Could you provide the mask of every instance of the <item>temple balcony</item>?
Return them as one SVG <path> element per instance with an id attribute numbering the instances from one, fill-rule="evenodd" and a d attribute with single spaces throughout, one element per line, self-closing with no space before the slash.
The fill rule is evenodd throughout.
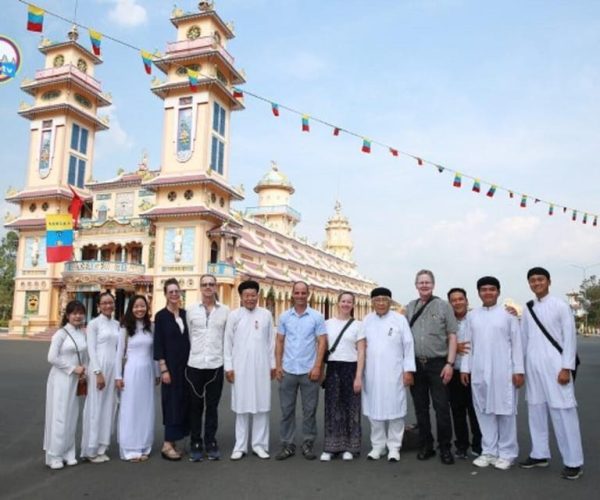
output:
<path id="1" fill-rule="evenodd" d="M 126 278 L 134 278 L 145 274 L 146 270 L 146 266 L 142 264 L 116 261 L 83 260 L 81 261 L 71 261 L 65 263 L 63 274 L 64 278 L 80 275 L 103 275 L 120 276 Z"/>

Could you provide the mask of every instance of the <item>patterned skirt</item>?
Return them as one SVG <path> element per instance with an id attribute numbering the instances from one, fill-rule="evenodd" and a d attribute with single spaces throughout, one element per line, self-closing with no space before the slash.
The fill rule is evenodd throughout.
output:
<path id="1" fill-rule="evenodd" d="M 357 362 L 330 361 L 327 365 L 326 377 L 324 383 L 325 392 L 324 423 L 324 452 L 337 453 L 347 451 L 355 454 L 360 452 L 361 446 L 361 394 L 354 394 L 353 385 L 357 366 Z"/>

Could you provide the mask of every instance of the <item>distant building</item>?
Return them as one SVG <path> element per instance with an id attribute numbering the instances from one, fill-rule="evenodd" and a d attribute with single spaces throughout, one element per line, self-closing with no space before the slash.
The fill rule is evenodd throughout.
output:
<path id="1" fill-rule="evenodd" d="M 260 303 L 277 315 L 291 305 L 291 284 L 299 279 L 311 284 L 310 305 L 331 316 L 339 290 L 351 290 L 357 294 L 356 316 L 362 317 L 369 309 L 368 291 L 376 284 L 360 275 L 352 257 L 351 227 L 337 202 L 332 216 L 326 223 L 326 243 L 320 247 L 294 235 L 301 215 L 289 205 L 295 188 L 274 163 L 255 187 L 259 205 L 240 212 L 232 209 L 231 202 L 243 200 L 243 189 L 229 185 L 230 118 L 233 111 L 244 109 L 241 100 L 233 96 L 233 86 L 244 83 L 243 74 L 234 67 L 234 59 L 226 50 L 226 42 L 234 37 L 232 26 L 224 22 L 208 2 L 200 2 L 199 12 L 185 13 L 176 7 L 170 20 L 177 30 L 177 40 L 168 44 L 165 55 L 156 54 L 155 66 L 166 75 L 164 80 L 153 79 L 151 91 L 163 101 L 162 153 L 160 170 L 150 170 L 145 154 L 135 172 L 120 172 L 116 178 L 95 182 L 92 172 L 95 134 L 109 127 L 108 119 L 97 114 L 99 109 L 111 103 L 111 95 L 104 93 L 93 71 L 102 61 L 79 43 L 76 26 L 71 30 L 67 42 L 43 41 L 39 49 L 45 57 L 45 67 L 37 71 L 34 80 L 25 80 L 21 88 L 35 99 L 33 105 L 22 104 L 18 114 L 31 121 L 26 185 L 22 190 L 9 192 L 6 199 L 20 206 L 20 214 L 4 225 L 20 234 L 11 333 L 37 333 L 56 327 L 67 301 L 77 297 L 87 305 L 89 315 L 95 315 L 95 301 L 100 291 L 108 289 L 116 296 L 118 318 L 132 295 L 139 292 L 149 297 L 154 312 L 166 303 L 161 289 L 166 278 L 177 277 L 184 293 L 184 305 L 198 301 L 200 275 L 211 272 L 218 278 L 220 300 L 235 307 L 240 303 L 235 289 L 240 281 L 253 277 L 261 283 Z M 72 197 L 68 184 L 74 186 L 86 203 L 75 239 L 73 261 L 57 264 L 45 262 L 45 215 L 67 212 Z M 196 92 L 190 90 L 187 68 L 200 72 Z"/>

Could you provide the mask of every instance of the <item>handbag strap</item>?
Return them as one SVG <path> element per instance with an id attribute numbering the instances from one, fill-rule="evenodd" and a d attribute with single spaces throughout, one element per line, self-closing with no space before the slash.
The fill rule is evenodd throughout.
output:
<path id="1" fill-rule="evenodd" d="M 63 327 L 64 328 L 62 328 L 72 341 L 73 342 L 75 346 L 79 364 L 81 366 L 82 364 L 79 350 L 76 342 L 67 329 Z"/>
<path id="2" fill-rule="evenodd" d="M 344 326 L 338 335 L 332 347 L 328 350 L 329 354 L 330 354 L 334 353 L 344 333 L 353 322 L 355 318 L 350 318 L 346 324 Z"/>
<path id="3" fill-rule="evenodd" d="M 555 348 L 562 355 L 563 349 L 558 343 L 549 333 L 539 319 L 535 313 L 533 307 L 534 303 L 533 299 L 526 303 L 532 317 L 541 331 L 548 340 Z"/>
<path id="4" fill-rule="evenodd" d="M 437 298 L 436 296 L 432 295 L 415 313 L 411 318 L 409 322 L 409 325 L 411 328 L 424 311 L 428 304 L 432 301 Z"/>

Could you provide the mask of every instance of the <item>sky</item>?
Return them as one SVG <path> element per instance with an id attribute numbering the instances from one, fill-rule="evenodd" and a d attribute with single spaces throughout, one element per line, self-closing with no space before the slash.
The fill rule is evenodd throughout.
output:
<path id="1" fill-rule="evenodd" d="M 477 304 L 475 281 L 483 275 L 494 275 L 502 282 L 501 300 L 510 297 L 522 304 L 531 297 L 525 277 L 528 268 L 541 264 L 551 272 L 554 292 L 560 295 L 578 287 L 583 277 L 600 273 L 600 226 L 583 225 L 581 212 L 600 215 L 600 2 L 544 0 L 485 2 L 474 0 L 220 0 L 215 5 L 222 19 L 234 21 L 236 36 L 227 47 L 246 74 L 245 90 L 400 150 L 481 180 L 481 193 L 472 193 L 473 180 L 463 179 L 462 189 L 453 188 L 453 175 L 402 156 L 395 158 L 375 143 L 370 154 L 361 153 L 361 139 L 343 133 L 334 138 L 332 129 L 311 121 L 311 133 L 300 132 L 300 117 L 282 110 L 280 118 L 272 117 L 269 104 L 246 96 L 246 110 L 231 115 L 230 183 L 245 186 L 246 199 L 235 208 L 258 204 L 253 188 L 274 159 L 296 188 L 291 205 L 303 215 L 296 233 L 318 243 L 325 239 L 324 227 L 338 198 L 351 223 L 355 259 L 362 274 L 392 289 L 395 299 L 404 304 L 415 296 L 414 275 L 422 267 L 435 271 L 438 295 L 444 296 L 451 286 L 465 287 L 473 305 Z M 160 167 L 162 102 L 150 92 L 150 78 L 144 73 L 139 53 L 104 38 L 102 45 L 103 63 L 94 74 L 112 96 L 110 131 L 98 133 L 93 177 L 101 181 L 115 176 L 118 168 L 134 171 L 145 149 L 151 170 Z M 15 40 L 22 50 L 23 64 L 16 79 L 0 85 L 0 148 L 3 153 L 0 192 L 24 186 L 29 122 L 16 114 L 20 101 L 32 101 L 18 86 L 44 64 L 38 49 L 40 35 L 26 31 L 26 6 L 17 0 L 5 0 L 0 21 L 0 33 Z M 150 51 L 165 51 L 167 42 L 175 40 L 175 29 L 169 21 L 172 0 L 78 0 L 77 22 Z M 53 40 L 64 40 L 70 25 L 46 14 L 43 35 Z M 38 0 L 38 6 L 73 19 L 76 0 Z M 485 195 L 491 183 L 530 195 L 526 209 L 500 189 L 492 199 Z M 533 202 L 537 198 L 570 208 L 566 215 L 558 207 L 550 218 L 547 204 Z M 195 12 L 197 1 L 179 0 L 177 6 Z M 0 213 L 17 209 L 1 200 Z M 571 222 L 571 209 L 580 210 L 577 222 Z M 88 34 L 82 31 L 80 43 L 89 46 Z"/>

